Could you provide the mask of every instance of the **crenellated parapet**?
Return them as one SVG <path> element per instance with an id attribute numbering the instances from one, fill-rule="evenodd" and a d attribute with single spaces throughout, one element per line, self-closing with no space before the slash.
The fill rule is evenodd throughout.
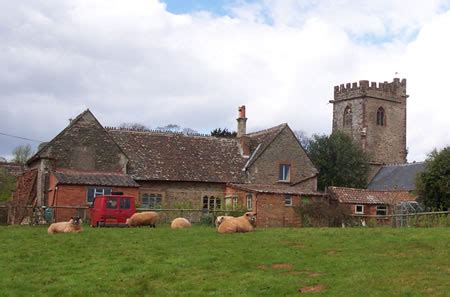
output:
<path id="1" fill-rule="evenodd" d="M 346 100 L 355 98 L 370 97 L 387 100 L 394 101 L 400 101 L 407 96 L 406 91 L 406 79 L 393 78 L 395 79 L 391 82 L 370 82 L 370 84 L 368 80 L 360 80 L 358 84 L 358 82 L 343 84 L 334 87 L 334 101 Z"/>

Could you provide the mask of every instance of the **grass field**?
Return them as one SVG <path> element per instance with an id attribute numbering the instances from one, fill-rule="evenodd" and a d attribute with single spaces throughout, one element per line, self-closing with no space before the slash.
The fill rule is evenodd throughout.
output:
<path id="1" fill-rule="evenodd" d="M 450 296 L 450 228 L 418 229 L 414 228 L 394 229 L 388 228 L 306 229 L 260 229 L 253 233 L 224 235 L 219 234 L 211 227 L 194 227 L 190 229 L 173 231 L 167 227 L 130 229 L 126 228 L 112 228 L 94 229 L 86 226 L 84 233 L 47 235 L 45 227 L 13 226 L 1 226 L 0 231 L 0 296 L 292 296 L 305 295 L 298 290 L 309 287 L 318 291 L 306 295 L 323 296 Z"/>

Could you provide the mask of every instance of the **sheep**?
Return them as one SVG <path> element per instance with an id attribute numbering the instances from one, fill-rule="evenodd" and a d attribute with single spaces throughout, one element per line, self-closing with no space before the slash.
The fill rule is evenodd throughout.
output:
<path id="1" fill-rule="evenodd" d="M 83 229 L 81 225 L 82 221 L 80 217 L 73 217 L 67 222 L 63 222 L 53 223 L 49 226 L 48 230 L 48 234 L 63 233 L 78 233 L 83 231 Z"/>
<path id="2" fill-rule="evenodd" d="M 136 213 L 126 220 L 126 224 L 130 227 L 141 226 L 148 226 L 154 228 L 156 227 L 156 224 L 159 220 L 159 214 L 155 212 L 151 211 L 147 212 Z"/>
<path id="3" fill-rule="evenodd" d="M 179 217 L 181 218 L 175 218 L 171 223 L 171 228 L 173 229 L 190 228 L 191 226 L 191 224 L 187 219 L 183 218 Z"/>
<path id="4" fill-rule="evenodd" d="M 219 226 L 218 228 L 218 232 L 221 233 L 225 233 L 246 232 L 250 232 L 254 230 L 256 219 L 256 214 L 251 212 L 246 212 L 243 216 L 237 217 L 229 217 L 225 218 Z"/>
<path id="5" fill-rule="evenodd" d="M 221 223 L 227 218 L 235 218 L 231 216 L 217 216 L 216 220 L 215 221 L 215 225 L 217 229 Z"/>

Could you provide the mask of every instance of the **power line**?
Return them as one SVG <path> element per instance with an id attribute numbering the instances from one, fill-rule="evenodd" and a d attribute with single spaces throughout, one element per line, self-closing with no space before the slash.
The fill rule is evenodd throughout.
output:
<path id="1" fill-rule="evenodd" d="M 31 141 L 42 143 L 46 141 L 32 139 L 24 137 L 22 137 L 18 136 L 5 133 L 0 132 L 0 135 L 9 136 L 9 137 L 21 139 Z"/>

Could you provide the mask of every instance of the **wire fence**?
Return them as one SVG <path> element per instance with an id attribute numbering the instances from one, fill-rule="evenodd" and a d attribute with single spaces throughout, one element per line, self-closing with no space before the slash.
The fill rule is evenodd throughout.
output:
<path id="1" fill-rule="evenodd" d="M 380 216 L 374 215 L 350 215 L 353 224 L 349 224 L 349 226 L 367 226 L 371 227 L 380 226 L 391 226 L 396 228 L 405 227 L 450 227 L 450 218 L 449 211 L 436 211 L 434 212 L 422 212 L 412 213 L 396 214 Z"/>

